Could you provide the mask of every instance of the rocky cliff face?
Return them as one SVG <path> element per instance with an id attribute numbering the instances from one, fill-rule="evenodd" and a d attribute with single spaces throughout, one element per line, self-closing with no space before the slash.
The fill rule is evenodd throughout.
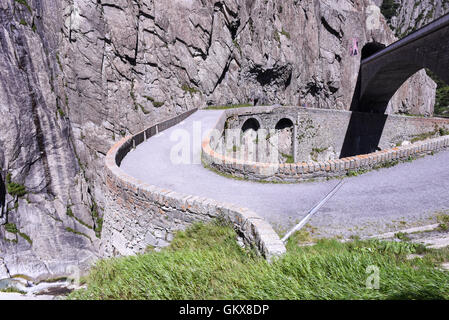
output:
<path id="1" fill-rule="evenodd" d="M 379 0 L 376 4 L 380 6 L 384 5 L 385 7 L 389 3 L 393 7 L 391 11 L 391 18 L 388 19 L 391 27 L 400 38 L 420 28 L 441 16 L 449 12 L 449 2 L 444 0 Z"/>
<path id="2" fill-rule="evenodd" d="M 301 0 L 285 2 L 270 0 L 180 0 L 176 1 L 148 0 L 0 0 L 0 165 L 2 169 L 0 247 L 0 276 L 22 274 L 32 277 L 52 277 L 66 273 L 70 265 L 85 267 L 97 256 L 103 201 L 103 157 L 112 144 L 126 134 L 133 133 L 162 119 L 195 107 L 220 104 L 245 103 L 299 105 L 305 104 L 311 107 L 349 109 L 360 65 L 360 55 L 352 56 L 348 53 L 354 39 L 358 39 L 360 51 L 366 43 L 375 41 L 388 45 L 396 39 L 376 6 L 369 0 Z M 435 84 L 422 71 L 404 85 L 390 104 L 389 112 L 402 112 L 432 114 Z"/>

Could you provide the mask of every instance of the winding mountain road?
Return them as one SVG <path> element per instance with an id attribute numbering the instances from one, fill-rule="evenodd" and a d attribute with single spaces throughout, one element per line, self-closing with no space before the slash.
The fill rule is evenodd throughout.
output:
<path id="1" fill-rule="evenodd" d="M 392 167 L 370 172 L 356 177 L 345 178 L 345 183 L 335 196 L 310 220 L 309 224 L 316 228 L 316 236 L 339 236 L 348 237 L 352 235 L 366 236 L 435 222 L 436 213 L 449 211 L 449 151 L 446 151 Z M 200 152 L 200 144 L 192 142 L 194 123 L 201 126 L 203 134 L 213 127 L 223 111 L 214 111 L 200 110 L 181 123 L 153 137 L 138 146 L 123 159 L 121 167 L 125 172 L 147 183 L 187 194 L 207 197 L 220 201 L 228 202 L 252 209 L 271 223 L 276 230 L 284 232 L 296 223 L 337 184 L 338 180 L 292 184 L 270 184 L 236 180 L 223 177 L 205 168 L 200 164 L 173 164 L 170 158 L 172 147 L 179 144 L 179 133 L 189 134 L 193 152 Z"/>

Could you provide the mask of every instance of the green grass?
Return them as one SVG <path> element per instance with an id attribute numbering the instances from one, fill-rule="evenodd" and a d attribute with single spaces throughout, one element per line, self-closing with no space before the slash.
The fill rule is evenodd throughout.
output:
<path id="1" fill-rule="evenodd" d="M 417 135 L 411 139 L 411 143 L 416 143 L 414 142 L 426 140 L 435 136 L 436 132 L 434 131 L 430 132 L 424 133 Z"/>
<path id="2" fill-rule="evenodd" d="M 294 184 L 298 182 L 293 182 L 278 180 L 262 180 L 264 179 L 258 180 L 249 180 L 251 179 L 245 177 L 241 177 L 223 172 L 216 169 L 207 164 L 203 161 L 202 162 L 203 167 L 209 170 L 214 173 L 226 178 L 235 180 L 240 181 L 250 181 L 255 183 L 268 184 Z M 311 180 L 306 180 L 300 182 L 302 183 L 309 182 L 313 182 L 316 180 L 314 179 L 309 179 Z"/>
<path id="3" fill-rule="evenodd" d="M 401 232 L 399 232 L 395 234 L 395 237 L 400 240 L 403 241 L 410 241 L 410 237 L 405 233 Z"/>
<path id="4" fill-rule="evenodd" d="M 441 213 L 437 215 L 437 221 L 439 224 L 439 228 L 441 231 L 445 231 L 449 230 L 449 214 Z"/>
<path id="5" fill-rule="evenodd" d="M 366 173 L 370 171 L 367 169 L 358 169 L 356 170 L 351 170 L 347 171 L 346 175 L 349 177 L 355 177 Z"/>
<path id="6" fill-rule="evenodd" d="M 399 242 L 387 242 L 375 240 L 342 243 L 335 240 L 319 240 L 315 246 L 298 246 L 298 240 L 295 236 L 287 243 L 287 253 L 270 264 L 251 250 L 242 248 L 236 243 L 234 230 L 219 223 L 205 225 L 197 224 L 186 231 L 177 233 L 171 245 L 160 252 L 152 252 L 141 255 L 100 260 L 93 268 L 86 280 L 87 288 L 73 292 L 68 299 L 257 299 L 449 299 L 449 273 L 438 268 L 440 264 L 449 260 L 449 249 L 426 249 L 421 245 Z M 366 282 L 369 275 L 366 271 L 369 266 L 377 266 L 380 271 L 379 290 L 366 288 Z M 408 260 L 407 256 L 413 252 L 424 255 L 421 259 Z"/>
<path id="7" fill-rule="evenodd" d="M 236 104 L 222 105 L 210 106 L 204 109 L 207 110 L 221 110 L 239 108 L 248 107 L 252 107 L 253 105 L 249 103 L 245 103 L 247 104 Z"/>
<path id="8" fill-rule="evenodd" d="M 0 290 L 0 292 L 7 293 L 15 293 L 26 294 L 26 292 L 14 287 L 7 287 L 7 288 Z"/>
<path id="9" fill-rule="evenodd" d="M 282 156 L 286 159 L 286 163 L 288 164 L 292 164 L 294 163 L 294 159 L 293 155 L 281 153 Z"/>

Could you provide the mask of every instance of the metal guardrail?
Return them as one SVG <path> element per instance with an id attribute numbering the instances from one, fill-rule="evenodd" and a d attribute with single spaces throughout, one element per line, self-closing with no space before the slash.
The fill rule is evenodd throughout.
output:
<path id="1" fill-rule="evenodd" d="M 418 30 L 399 40 L 390 45 L 384 49 L 361 61 L 361 64 L 365 64 L 369 63 L 378 58 L 394 51 L 422 38 L 439 30 L 445 27 L 449 27 L 449 14 L 446 14 L 423 27 Z"/>

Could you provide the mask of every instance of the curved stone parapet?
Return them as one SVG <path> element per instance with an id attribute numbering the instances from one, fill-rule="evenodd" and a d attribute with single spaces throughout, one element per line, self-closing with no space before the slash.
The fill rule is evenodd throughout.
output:
<path id="1" fill-rule="evenodd" d="M 107 192 L 106 197 L 106 204 L 102 234 L 102 253 L 105 257 L 142 253 L 151 248 L 160 248 L 168 245 L 172 238 L 175 231 L 180 230 L 195 222 L 204 222 L 220 217 L 232 223 L 238 234 L 246 244 L 253 246 L 268 260 L 285 252 L 285 247 L 271 226 L 253 211 L 227 203 L 223 203 L 210 199 L 176 192 L 148 184 L 128 175 L 119 167 L 121 162 L 128 152 L 152 136 L 179 123 L 197 110 L 195 109 L 151 127 L 135 135 L 124 138 L 112 147 L 106 155 L 105 164 Z"/>
<path id="2" fill-rule="evenodd" d="M 282 164 L 246 161 L 225 155 L 214 150 L 214 140 L 217 136 L 217 132 L 223 133 L 227 119 L 240 113 L 246 115 L 251 112 L 251 108 L 227 110 L 217 122 L 213 130 L 215 134 L 211 131 L 202 142 L 202 159 L 204 164 L 220 172 L 240 178 L 244 178 L 249 180 L 262 181 L 299 182 L 319 178 L 341 177 L 346 175 L 351 172 L 374 169 L 384 166 L 389 163 L 397 161 L 402 161 L 432 152 L 436 152 L 449 146 L 449 136 L 443 136 L 415 142 L 408 145 L 385 149 L 381 151 L 338 159 L 325 161 L 316 161 L 289 163 Z M 427 122 L 432 125 L 438 123 L 448 124 L 448 119 L 435 119 L 423 118 L 422 121 Z M 266 107 L 262 107 L 262 111 L 271 111 Z M 417 118 L 410 117 L 410 121 L 416 121 Z M 399 120 L 405 117 L 395 116 Z"/>

